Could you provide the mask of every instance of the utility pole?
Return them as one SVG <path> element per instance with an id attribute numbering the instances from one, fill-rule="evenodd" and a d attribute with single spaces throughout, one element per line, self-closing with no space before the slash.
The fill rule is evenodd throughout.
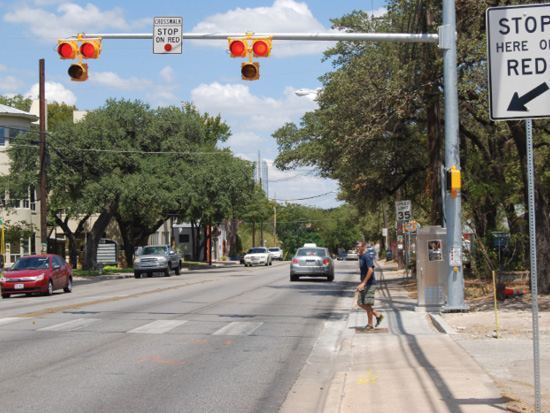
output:
<path id="1" fill-rule="evenodd" d="M 274 243 L 274 247 L 276 247 L 278 246 L 277 241 L 277 233 L 276 229 L 277 223 L 277 217 L 276 198 L 276 192 L 274 195 L 274 201 L 275 203 L 273 207 L 274 213 L 274 229 L 273 233 Z"/>
<path id="2" fill-rule="evenodd" d="M 40 213 L 41 235 L 41 252 L 43 253 L 47 252 L 48 239 L 47 228 L 47 181 L 46 158 L 45 137 L 46 139 L 46 111 L 45 88 L 45 59 L 39 59 L 39 105 L 40 117 L 39 121 L 40 127 L 40 172 L 41 208 Z"/>

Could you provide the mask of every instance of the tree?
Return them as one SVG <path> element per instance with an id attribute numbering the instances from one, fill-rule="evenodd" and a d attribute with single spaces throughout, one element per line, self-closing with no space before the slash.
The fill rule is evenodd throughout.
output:
<path id="1" fill-rule="evenodd" d="M 8 106 L 27 112 L 30 110 L 32 103 L 32 99 L 28 98 L 24 98 L 22 95 L 18 94 L 12 97 L 0 96 L 0 104 Z"/>

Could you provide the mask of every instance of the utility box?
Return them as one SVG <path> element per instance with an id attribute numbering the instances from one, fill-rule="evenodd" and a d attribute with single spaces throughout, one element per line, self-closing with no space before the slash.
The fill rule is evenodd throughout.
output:
<path id="1" fill-rule="evenodd" d="M 417 282 L 417 288 L 418 306 L 423 307 L 432 307 L 435 309 L 446 304 L 447 298 L 447 256 L 446 237 L 447 233 L 446 229 L 439 226 L 425 226 L 417 230 L 416 250 Z"/>

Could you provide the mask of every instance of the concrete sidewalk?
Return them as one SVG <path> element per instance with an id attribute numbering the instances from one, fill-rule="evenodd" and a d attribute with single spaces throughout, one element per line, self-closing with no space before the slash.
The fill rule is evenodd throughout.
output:
<path id="1" fill-rule="evenodd" d="M 374 308 L 386 316 L 380 326 L 372 332 L 363 332 L 363 328 L 367 323 L 366 311 L 352 308 L 353 297 L 343 297 L 334 313 L 339 315 L 326 322 L 325 328 L 306 365 L 281 410 L 286 413 L 291 411 L 336 413 L 383 412 L 500 412 L 507 410 L 505 405 L 508 400 L 504 398 L 489 376 L 469 354 L 447 334 L 440 333 L 433 325 L 429 313 L 417 311 L 416 300 L 411 298 L 400 284 L 404 276 L 404 271 L 396 271 L 396 265 L 379 261 L 376 271 L 378 282 Z M 330 383 L 320 383 L 318 378 L 331 370 Z M 309 398 L 314 391 L 323 400 L 315 402 Z"/>

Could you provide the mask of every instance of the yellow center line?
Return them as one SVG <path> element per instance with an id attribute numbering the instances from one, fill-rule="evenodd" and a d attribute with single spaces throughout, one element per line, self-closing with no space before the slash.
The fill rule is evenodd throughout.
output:
<path id="1" fill-rule="evenodd" d="M 78 304 L 59 307 L 51 308 L 22 315 L 14 316 L 22 318 L 34 317 L 46 314 L 53 313 L 70 309 L 78 309 L 82 307 L 125 299 L 129 298 L 133 298 L 149 294 L 161 292 L 173 289 L 177 289 L 185 287 L 213 282 L 215 280 L 205 280 L 201 281 L 189 283 L 176 286 L 155 289 L 155 290 L 146 291 L 129 295 L 112 297 L 105 299 L 97 300 Z"/>

